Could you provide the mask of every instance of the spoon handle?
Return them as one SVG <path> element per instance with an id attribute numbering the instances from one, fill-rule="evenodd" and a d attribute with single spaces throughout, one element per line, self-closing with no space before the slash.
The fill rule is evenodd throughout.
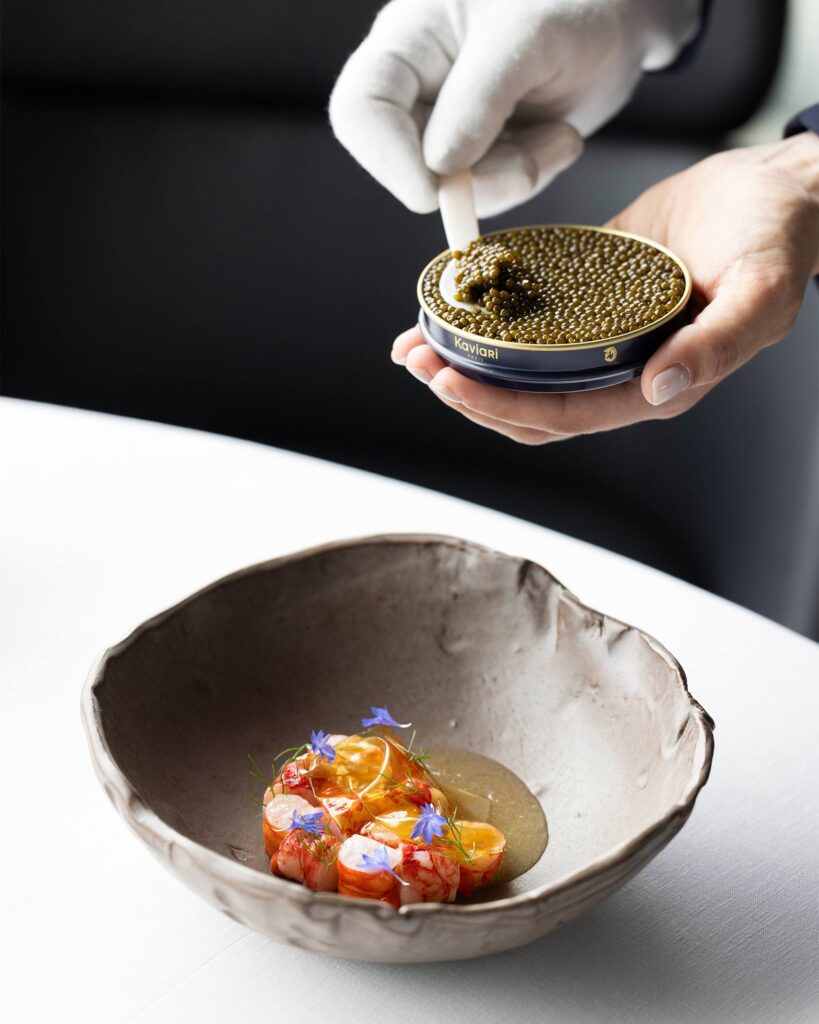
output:
<path id="1" fill-rule="evenodd" d="M 467 169 L 455 175 L 440 177 L 438 194 L 440 209 L 447 240 L 450 250 L 463 250 L 479 236 L 479 228 L 475 208 L 471 171 Z"/>

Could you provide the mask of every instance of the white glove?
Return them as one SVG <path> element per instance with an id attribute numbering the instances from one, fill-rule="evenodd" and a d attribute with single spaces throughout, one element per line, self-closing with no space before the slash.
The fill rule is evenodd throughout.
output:
<path id="1" fill-rule="evenodd" d="M 472 168 L 478 214 L 489 217 L 531 198 L 580 155 L 583 138 L 610 119 L 627 102 L 643 71 L 666 67 L 696 31 L 701 0 L 391 0 L 379 13 L 368 36 L 346 63 L 332 93 L 329 110 L 332 127 L 341 144 L 383 185 L 414 212 L 431 212 L 437 208 L 437 177 Z"/>

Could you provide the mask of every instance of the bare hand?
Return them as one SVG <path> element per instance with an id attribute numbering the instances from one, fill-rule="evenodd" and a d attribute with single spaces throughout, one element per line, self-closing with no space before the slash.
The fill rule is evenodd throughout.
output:
<path id="1" fill-rule="evenodd" d="M 687 411 L 713 387 L 762 349 L 781 340 L 795 322 L 809 277 L 819 273 L 819 136 L 806 133 L 776 144 L 728 151 L 707 159 L 653 186 L 609 224 L 663 243 L 685 261 L 693 277 L 694 301 L 700 309 L 694 320 L 666 340 L 648 362 L 641 378 L 608 389 L 570 394 L 534 394 L 510 391 L 471 381 L 446 365 L 425 343 L 417 327 L 397 337 L 391 357 L 428 385 L 441 400 L 473 421 L 524 444 L 538 444 L 611 429 L 649 419 L 666 419 Z"/>

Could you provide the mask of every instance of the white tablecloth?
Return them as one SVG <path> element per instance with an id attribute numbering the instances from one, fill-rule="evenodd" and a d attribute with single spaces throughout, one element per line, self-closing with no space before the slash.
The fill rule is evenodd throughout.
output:
<path id="1" fill-rule="evenodd" d="M 16 1021 L 152 1022 L 267 1020 L 358 1020 L 383 1011 L 397 1020 L 524 1022 L 786 1022 L 819 1020 L 819 647 L 745 610 L 636 563 L 524 522 L 417 488 L 309 458 L 229 439 L 111 417 L 3 399 L 0 403 L 0 756 L 4 836 L 0 1015 Z M 78 695 L 93 657 L 145 618 L 207 582 L 240 566 L 330 539 L 386 531 L 452 533 L 531 558 L 549 568 L 586 602 L 645 629 L 666 644 L 688 671 L 691 690 L 717 721 L 714 770 L 686 828 L 649 867 L 612 898 L 577 922 L 528 947 L 483 960 L 425 965 L 371 965 L 324 959 L 269 941 L 224 918 L 172 880 L 118 821 L 92 774 L 79 721 Z"/>

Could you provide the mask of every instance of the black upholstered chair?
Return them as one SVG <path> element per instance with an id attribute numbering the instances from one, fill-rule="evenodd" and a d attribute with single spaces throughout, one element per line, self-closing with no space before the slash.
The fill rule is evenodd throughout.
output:
<path id="1" fill-rule="evenodd" d="M 807 632 L 815 626 L 817 583 L 817 298 L 811 294 L 790 340 L 756 359 L 683 418 L 537 449 L 517 447 L 454 416 L 388 359 L 390 341 L 415 317 L 414 287 L 419 268 L 444 245 L 438 218 L 412 216 L 378 186 L 334 143 L 324 109 L 334 75 L 364 33 L 378 4 L 312 0 L 287 7 L 264 0 L 145 0 L 119 3 L 6 0 L 4 7 L 3 393 L 207 428 L 317 454 L 455 492 L 621 551 L 711 588 Z M 758 106 L 777 65 L 785 5 L 763 0 L 714 0 L 709 29 L 684 70 L 648 76 L 629 108 L 546 193 L 496 223 L 602 222 L 651 183 L 709 153 Z"/>

